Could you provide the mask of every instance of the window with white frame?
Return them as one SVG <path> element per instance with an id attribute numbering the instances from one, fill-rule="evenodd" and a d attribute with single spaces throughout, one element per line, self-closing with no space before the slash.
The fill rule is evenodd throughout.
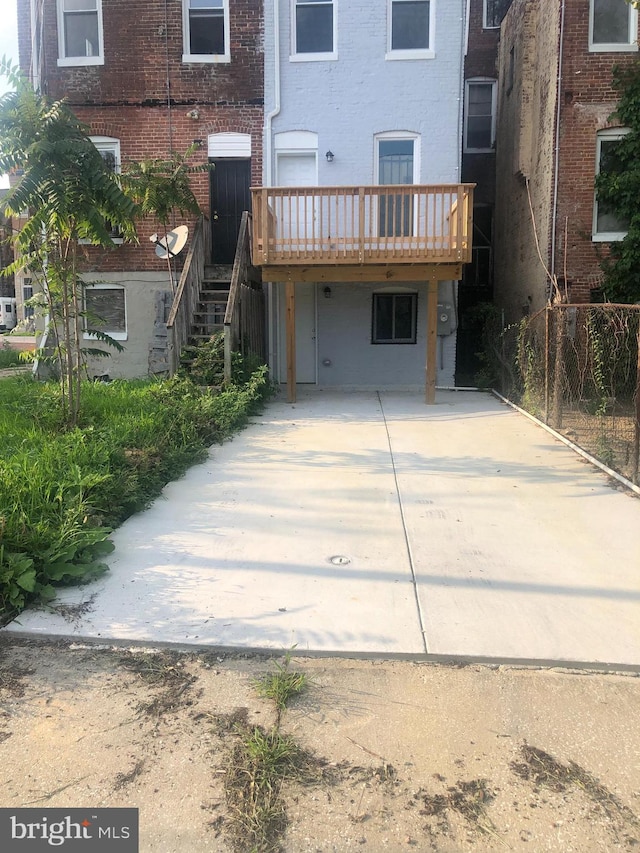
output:
<path id="1" fill-rule="evenodd" d="M 106 334 L 115 340 L 127 340 L 126 304 L 125 287 L 107 284 L 88 284 L 84 291 L 85 315 L 85 328 L 84 337 L 89 338 L 97 338 L 96 332 Z"/>
<path id="2" fill-rule="evenodd" d="M 512 0 L 483 0 L 483 28 L 487 29 L 494 28 L 498 29 L 511 4 Z"/>
<path id="3" fill-rule="evenodd" d="M 91 136 L 91 140 L 103 159 L 110 172 L 119 173 L 121 169 L 120 148 L 120 141 L 116 138 L 101 136 Z M 122 243 L 122 233 L 115 227 L 110 228 L 110 235 L 114 242 Z"/>
<path id="4" fill-rule="evenodd" d="M 378 184 L 384 186 L 394 186 L 416 183 L 416 177 L 419 173 L 416 148 L 416 137 L 405 134 L 396 136 L 381 134 L 377 139 Z M 388 192 L 379 196 L 378 205 L 379 235 L 383 237 L 409 236 L 413 234 L 414 226 L 414 195 L 409 192 Z"/>
<path id="5" fill-rule="evenodd" d="M 35 310 L 32 304 L 27 304 L 34 297 L 32 279 L 28 278 L 23 279 L 22 290 L 23 314 L 25 320 L 27 320 L 34 316 Z"/>
<path id="6" fill-rule="evenodd" d="M 398 293 L 374 293 L 372 311 L 372 344 L 415 344 L 417 337 L 417 294 L 413 292 L 400 292 Z"/>
<path id="7" fill-rule="evenodd" d="M 469 79 L 465 86 L 464 152 L 486 152 L 493 151 L 495 139 L 497 93 L 497 81 L 485 78 Z"/>
<path id="8" fill-rule="evenodd" d="M 613 52 L 637 49 L 638 25 L 638 12 L 625 0 L 590 0 L 589 23 L 589 49 L 594 52 L 601 51 Z"/>
<path id="9" fill-rule="evenodd" d="M 63 66 L 104 64 L 103 39 L 102 4 L 101 0 L 57 0 L 58 46 L 58 65 Z"/>
<path id="10" fill-rule="evenodd" d="M 593 241 L 615 241 L 624 239 L 628 229 L 628 222 L 613 211 L 609 205 L 597 198 L 597 191 L 594 195 Z M 616 148 L 619 142 L 630 130 L 624 128 L 616 128 L 600 131 L 597 136 L 596 159 L 596 175 L 603 173 L 616 173 L 621 167 L 616 154 Z"/>
<path id="11" fill-rule="evenodd" d="M 388 30 L 388 41 L 386 59 L 432 58 L 435 54 L 433 48 L 434 36 L 435 10 L 435 0 L 388 0 L 389 6 L 388 17 L 389 21 Z"/>
<path id="12" fill-rule="evenodd" d="M 292 55 L 296 58 L 322 59 L 331 58 L 336 58 L 336 19 L 335 0 L 292 0 Z"/>
<path id="13" fill-rule="evenodd" d="M 230 33 L 229 0 L 183 0 L 183 33 L 184 37 L 183 62 L 230 62 Z"/>

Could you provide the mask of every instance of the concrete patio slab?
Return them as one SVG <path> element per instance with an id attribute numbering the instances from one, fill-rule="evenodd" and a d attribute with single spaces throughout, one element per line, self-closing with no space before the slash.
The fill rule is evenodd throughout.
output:
<path id="1" fill-rule="evenodd" d="M 426 407 L 419 397 L 404 393 L 305 393 L 296 405 L 277 401 L 230 443 L 210 449 L 209 459 L 166 488 L 160 500 L 116 530 L 109 574 L 91 586 L 65 590 L 53 610 L 30 610 L 5 629 L 11 632 L 113 640 L 277 649 L 297 646 L 298 651 L 351 654 L 460 656 L 640 665 L 640 500 L 610 486 L 608 479 L 539 427 L 487 394 L 439 391 L 435 407 Z"/>

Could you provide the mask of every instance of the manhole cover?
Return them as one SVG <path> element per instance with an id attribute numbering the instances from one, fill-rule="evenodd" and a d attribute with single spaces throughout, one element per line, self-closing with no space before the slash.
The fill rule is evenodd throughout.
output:
<path id="1" fill-rule="evenodd" d="M 335 565 L 345 565 L 350 563 L 351 561 L 349 558 L 343 555 L 334 555 L 329 558 L 329 562 Z"/>

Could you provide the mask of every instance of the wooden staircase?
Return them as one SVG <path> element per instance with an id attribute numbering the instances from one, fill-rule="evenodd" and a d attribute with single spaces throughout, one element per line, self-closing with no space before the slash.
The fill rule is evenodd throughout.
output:
<path id="1" fill-rule="evenodd" d="M 202 278 L 196 309 L 193 313 L 188 343 L 193 346 L 210 339 L 213 334 L 224 331 L 224 322 L 231 284 L 232 265 L 206 265 L 203 280 Z"/>

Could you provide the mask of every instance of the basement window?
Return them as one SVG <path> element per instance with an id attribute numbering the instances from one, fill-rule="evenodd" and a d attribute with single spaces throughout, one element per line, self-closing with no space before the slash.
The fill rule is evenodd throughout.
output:
<path id="1" fill-rule="evenodd" d="M 415 344 L 417 331 L 417 293 L 373 293 L 372 344 Z"/>
<path id="2" fill-rule="evenodd" d="M 231 61 L 230 52 L 230 33 L 229 0 L 183 0 L 183 24 L 184 44 L 183 63 L 227 63 Z"/>
<path id="3" fill-rule="evenodd" d="M 102 9 L 102 0 L 57 0 L 58 49 L 58 66 L 100 65 L 104 64 Z"/>
<path id="4" fill-rule="evenodd" d="M 85 288 L 84 294 L 85 310 L 85 338 L 97 339 L 96 331 L 106 334 L 116 340 L 127 340 L 126 304 L 124 287 L 98 284 L 93 285 L 89 284 Z"/>

